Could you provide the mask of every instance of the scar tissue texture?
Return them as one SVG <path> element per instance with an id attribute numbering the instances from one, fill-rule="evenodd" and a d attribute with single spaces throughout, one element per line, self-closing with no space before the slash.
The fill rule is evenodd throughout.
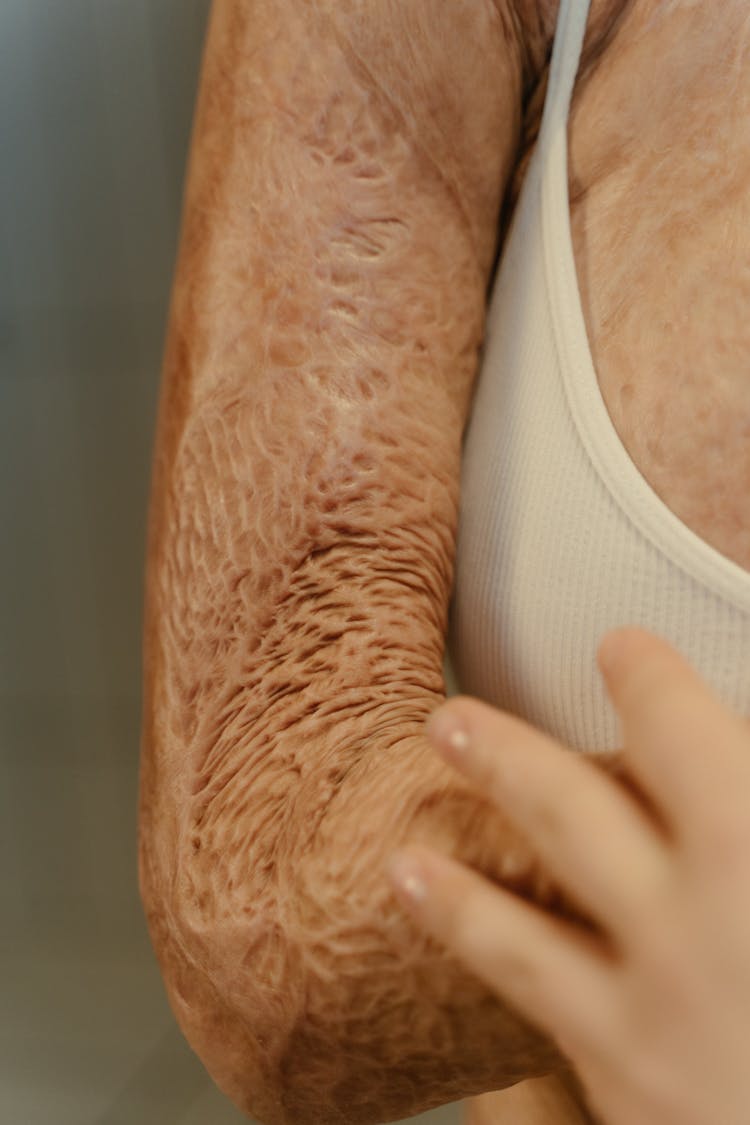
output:
<path id="1" fill-rule="evenodd" d="M 560 1059 L 556 1049 L 409 923 L 385 884 L 381 863 L 401 841 L 422 839 L 494 875 L 515 849 L 518 886 L 532 886 L 533 858 L 492 809 L 437 763 L 421 734 L 423 720 L 445 695 L 441 667 L 452 575 L 461 439 L 483 332 L 484 295 L 499 207 L 517 139 L 519 74 L 504 22 L 493 4 L 420 2 L 337 4 L 216 2 L 203 62 L 166 346 L 151 505 L 145 634 L 145 699 L 139 811 L 139 878 L 149 929 L 175 1017 L 216 1082 L 240 1108 L 268 1125 L 374 1125 L 546 1071 Z M 467 90 L 477 112 L 465 115 Z"/>

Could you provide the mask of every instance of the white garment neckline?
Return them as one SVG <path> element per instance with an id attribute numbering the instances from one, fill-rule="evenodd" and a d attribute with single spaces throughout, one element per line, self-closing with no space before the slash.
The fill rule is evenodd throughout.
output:
<path id="1" fill-rule="evenodd" d="M 721 596 L 750 613 L 750 573 L 697 535 L 672 512 L 635 465 L 614 426 L 601 393 L 584 317 L 573 248 L 568 185 L 568 119 L 570 98 L 579 62 L 589 5 L 588 0 L 561 0 L 552 58 L 548 96 L 534 160 L 534 174 L 539 175 L 544 265 L 553 331 L 568 404 L 580 438 L 599 476 L 628 518 L 669 560 Z"/>

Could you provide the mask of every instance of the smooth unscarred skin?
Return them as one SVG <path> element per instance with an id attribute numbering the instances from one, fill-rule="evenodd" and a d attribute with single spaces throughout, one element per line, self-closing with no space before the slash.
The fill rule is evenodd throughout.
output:
<path id="1" fill-rule="evenodd" d="M 522 67 L 513 24 L 490 2 L 223 0 L 212 8 L 191 151 L 163 372 L 150 520 L 145 641 L 145 699 L 139 818 L 139 878 L 149 928 L 175 1018 L 214 1079 L 239 1107 L 267 1125 L 353 1125 L 386 1121 L 552 1070 L 564 1063 L 556 1047 L 436 946 L 418 935 L 393 896 L 382 869 L 386 856 L 407 838 L 434 844 L 497 879 L 508 856 L 516 856 L 516 884 L 536 894 L 531 857 L 494 810 L 439 763 L 422 735 L 423 720 L 445 698 L 442 665 L 458 503 L 460 447 L 484 324 L 484 305 L 502 197 L 518 142 Z"/>

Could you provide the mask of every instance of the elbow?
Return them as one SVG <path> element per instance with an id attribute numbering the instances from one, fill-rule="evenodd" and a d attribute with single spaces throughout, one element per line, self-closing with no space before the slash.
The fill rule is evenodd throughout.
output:
<path id="1" fill-rule="evenodd" d="M 403 960 L 373 948 L 361 949 L 362 933 L 341 935 L 318 946 L 308 943 L 303 947 L 276 923 L 253 936 L 249 922 L 211 929 L 196 925 L 181 909 L 174 914 L 141 891 L 149 929 L 170 1006 L 182 1033 L 216 1085 L 242 1113 L 264 1125 L 379 1125 L 456 1100 L 455 1079 L 435 1043 L 425 1043 L 417 1027 L 419 1009 L 416 994 L 405 978 Z"/>
<path id="2" fill-rule="evenodd" d="M 163 837 L 157 839 L 151 829 L 150 819 L 142 815 L 139 836 L 138 883 L 147 927 L 170 1007 L 180 1030 L 216 1085 L 243 1113 L 265 1125 L 288 1125 L 290 1120 L 283 1105 L 278 1079 L 280 1058 L 285 1053 L 283 1030 L 294 1018 L 295 992 L 267 986 L 269 961 L 283 945 L 274 929 L 263 923 L 263 915 L 237 916 L 231 923 L 208 920 L 196 910 L 184 886 L 193 880 L 184 870 L 175 876 L 175 865 L 167 861 L 171 853 Z"/>
<path id="3" fill-rule="evenodd" d="M 287 1037 L 284 1030 L 293 1019 L 294 996 L 269 996 L 252 970 L 252 948 L 237 962 L 233 943 L 225 936 L 195 931 L 185 919 L 169 916 L 168 910 L 144 903 L 149 930 L 171 1010 L 184 1037 L 216 1085 L 242 1113 L 264 1125 L 295 1125 L 303 1119 L 290 1116 L 284 1102 L 279 1075 Z"/>

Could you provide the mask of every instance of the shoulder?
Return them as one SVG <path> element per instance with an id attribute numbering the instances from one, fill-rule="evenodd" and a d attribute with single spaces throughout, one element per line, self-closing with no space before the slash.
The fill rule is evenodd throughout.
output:
<path id="1" fill-rule="evenodd" d="M 499 7 L 512 7 L 514 17 L 518 27 L 524 58 L 527 88 L 532 91 L 547 72 L 561 0 L 494 0 Z M 638 0 L 591 0 L 588 15 L 580 70 L 584 72 L 601 57 L 627 12 L 633 7 Z"/>

